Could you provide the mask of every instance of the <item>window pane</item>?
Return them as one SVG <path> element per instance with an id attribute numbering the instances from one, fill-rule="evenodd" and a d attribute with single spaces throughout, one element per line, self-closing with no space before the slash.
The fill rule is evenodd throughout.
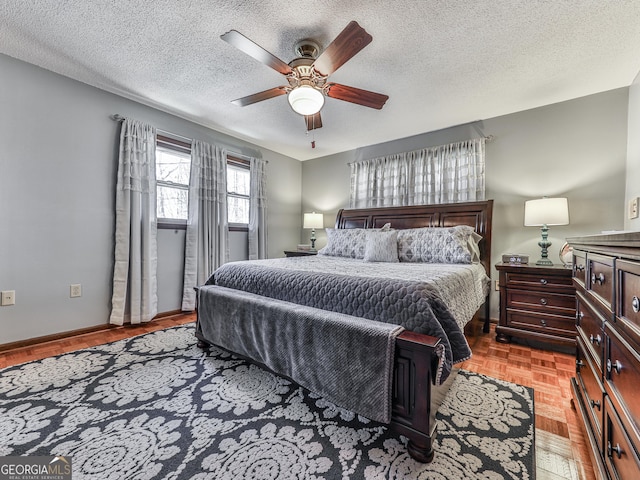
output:
<path id="1" fill-rule="evenodd" d="M 249 196 L 250 194 L 250 170 L 246 168 L 229 165 L 227 167 L 227 191 L 230 193 Z"/>
<path id="2" fill-rule="evenodd" d="M 185 154 L 161 148 L 156 148 L 156 176 L 158 181 L 166 181 L 185 185 L 189 185 L 190 163 L 190 156 Z"/>
<path id="3" fill-rule="evenodd" d="M 235 223 L 248 224 L 249 220 L 249 198 L 241 198 L 229 196 L 228 199 L 228 223 Z"/>
<path id="4" fill-rule="evenodd" d="M 188 215 L 188 191 L 189 190 L 158 185 L 157 188 L 157 218 L 176 219 L 187 219 Z"/>

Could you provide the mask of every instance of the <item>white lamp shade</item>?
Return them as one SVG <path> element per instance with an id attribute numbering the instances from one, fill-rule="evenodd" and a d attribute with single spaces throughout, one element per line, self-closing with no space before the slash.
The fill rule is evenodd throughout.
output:
<path id="1" fill-rule="evenodd" d="M 313 115 L 319 112 L 323 106 L 325 100 L 322 92 L 308 85 L 302 85 L 292 90 L 288 95 L 288 101 L 294 111 L 301 115 Z"/>
<path id="2" fill-rule="evenodd" d="M 524 226 L 530 226 L 555 225 L 569 225 L 569 219 L 568 202 L 566 198 L 544 198 L 540 199 L 525 201 Z"/>
<path id="3" fill-rule="evenodd" d="M 323 214 L 313 212 L 315 213 L 305 213 L 304 215 L 303 228 L 308 229 L 323 228 Z"/>

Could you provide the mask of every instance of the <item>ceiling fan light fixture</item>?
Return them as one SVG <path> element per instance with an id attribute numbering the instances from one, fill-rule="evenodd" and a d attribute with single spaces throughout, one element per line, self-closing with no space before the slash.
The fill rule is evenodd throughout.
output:
<path id="1" fill-rule="evenodd" d="M 295 112 L 301 115 L 313 115 L 317 113 L 322 109 L 325 100 L 322 92 L 312 86 L 306 85 L 301 85 L 290 91 L 288 95 L 288 100 L 291 107 Z"/>

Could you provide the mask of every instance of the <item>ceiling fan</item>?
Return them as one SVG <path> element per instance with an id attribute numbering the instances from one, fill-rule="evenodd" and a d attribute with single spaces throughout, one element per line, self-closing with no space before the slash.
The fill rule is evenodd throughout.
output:
<path id="1" fill-rule="evenodd" d="M 381 110 L 389 96 L 327 81 L 328 77 L 371 42 L 373 38 L 355 21 L 351 21 L 347 26 L 319 56 L 320 46 L 312 40 L 302 40 L 295 45 L 295 52 L 299 56 L 287 64 L 234 29 L 220 36 L 222 39 L 240 50 L 284 75 L 287 79 L 289 85 L 277 87 L 231 101 L 236 105 L 245 106 L 282 95 L 288 95 L 289 104 L 295 112 L 305 117 L 307 131 L 322 127 L 320 112 L 324 104 L 325 96 Z"/>

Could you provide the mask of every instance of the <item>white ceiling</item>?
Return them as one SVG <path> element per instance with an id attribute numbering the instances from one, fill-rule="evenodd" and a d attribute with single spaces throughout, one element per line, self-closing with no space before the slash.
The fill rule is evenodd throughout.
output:
<path id="1" fill-rule="evenodd" d="M 0 4 L 0 52 L 97 87 L 152 106 L 297 159 L 305 160 L 630 85 L 640 70 L 640 0 L 323 0 L 117 0 L 3 0 Z M 328 98 L 322 111 L 323 127 L 306 135 L 304 119 L 291 110 L 284 96 L 240 108 L 229 101 L 287 83 L 285 77 L 221 40 L 220 35 L 234 28 L 287 63 L 295 57 L 293 46 L 299 39 L 312 38 L 325 47 L 354 19 L 374 38 L 372 42 L 331 76 L 330 81 L 390 95 L 382 111 Z"/>

